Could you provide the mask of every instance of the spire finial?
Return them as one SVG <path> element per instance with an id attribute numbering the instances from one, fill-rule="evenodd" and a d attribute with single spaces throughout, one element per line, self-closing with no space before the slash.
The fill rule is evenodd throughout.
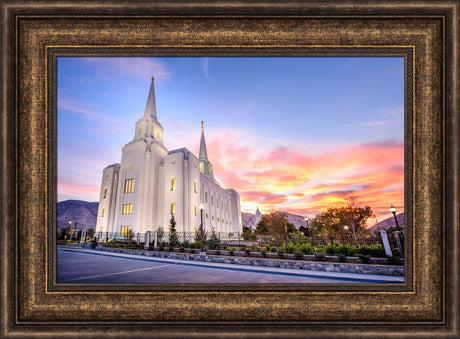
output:
<path id="1" fill-rule="evenodd" d="M 154 76 L 153 74 L 151 80 L 153 81 L 154 80 Z"/>
<path id="2" fill-rule="evenodd" d="M 203 126 L 204 122 L 202 119 L 201 124 L 201 128 L 203 131 Z"/>

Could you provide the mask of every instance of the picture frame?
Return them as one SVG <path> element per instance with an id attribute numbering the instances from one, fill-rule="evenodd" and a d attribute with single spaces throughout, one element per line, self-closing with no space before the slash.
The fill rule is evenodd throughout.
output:
<path id="1" fill-rule="evenodd" d="M 458 24 L 459 4 L 455 2 L 421 2 L 367 3 L 250 2 L 246 3 L 166 2 L 101 3 L 51 2 L 45 7 L 30 1 L 2 2 L 2 202 L 2 249 L 1 277 L 2 337 L 127 337 L 132 335 L 136 337 L 302 337 L 345 338 L 431 336 L 457 337 L 459 333 L 459 279 L 458 148 L 459 144 L 458 81 Z M 366 55 L 381 55 L 386 53 L 406 56 L 406 106 L 405 205 L 407 232 L 406 275 L 404 285 L 336 285 L 332 284 L 301 286 L 297 284 L 276 286 L 218 285 L 172 285 L 164 286 L 55 284 L 56 172 L 56 124 L 55 61 L 57 56 L 70 55 Z"/>

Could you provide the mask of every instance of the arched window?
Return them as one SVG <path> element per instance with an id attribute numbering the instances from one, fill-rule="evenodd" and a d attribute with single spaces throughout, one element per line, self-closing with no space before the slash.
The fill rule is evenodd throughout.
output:
<path id="1" fill-rule="evenodd" d="M 205 192 L 205 201 L 207 204 L 208 200 L 208 194 L 209 193 Z"/>
<path id="2" fill-rule="evenodd" d="M 104 187 L 104 190 L 103 199 L 106 199 L 107 197 L 107 187 Z"/>
<path id="3" fill-rule="evenodd" d="M 193 184 L 194 184 L 193 188 L 194 186 L 194 192 L 196 195 L 197 191 L 197 183 L 195 179 Z"/>
<path id="4" fill-rule="evenodd" d="M 172 202 L 171 205 L 171 214 L 175 214 L 176 210 L 176 206 L 175 202 Z"/>
<path id="5" fill-rule="evenodd" d="M 176 179 L 174 176 L 171 180 L 171 191 L 175 191 L 176 187 Z"/>
<path id="6" fill-rule="evenodd" d="M 196 217 L 197 213 L 197 205 L 194 205 L 194 214 Z"/>

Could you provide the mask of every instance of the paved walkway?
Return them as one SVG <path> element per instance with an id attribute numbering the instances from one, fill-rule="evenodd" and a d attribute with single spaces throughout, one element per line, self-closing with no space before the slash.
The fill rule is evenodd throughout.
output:
<path id="1" fill-rule="evenodd" d="M 163 266 L 165 271 L 162 279 L 167 281 L 158 281 L 148 275 L 137 278 L 145 282 L 223 282 L 254 282 L 292 282 L 359 283 L 403 283 L 405 277 L 318 271 L 239 265 L 153 257 L 140 256 L 120 253 L 104 252 L 83 248 L 78 248 L 67 246 L 58 246 L 58 282 L 113 282 L 114 277 L 126 274 L 132 275 L 136 272 L 151 270 L 155 268 L 156 272 L 156 278 L 158 279 Z M 81 260 L 75 257 L 79 254 L 83 255 L 88 262 L 97 262 L 97 258 L 103 260 L 104 265 L 111 265 L 113 269 L 128 260 L 124 270 L 111 271 L 107 268 L 101 271 L 101 267 L 92 271 L 89 265 L 79 270 L 76 265 L 72 265 L 72 252 L 76 261 Z M 136 261 L 143 266 L 136 266 L 137 268 L 129 269 Z M 174 273 L 178 279 L 168 278 Z M 155 266 L 144 266 L 151 263 Z M 241 273 L 247 274 L 236 277 Z M 183 281 L 182 276 L 188 277 Z M 86 257 L 92 255 L 93 259 Z M 121 260 L 112 261 L 117 258 Z M 75 272 L 71 273 L 73 268 Z"/>

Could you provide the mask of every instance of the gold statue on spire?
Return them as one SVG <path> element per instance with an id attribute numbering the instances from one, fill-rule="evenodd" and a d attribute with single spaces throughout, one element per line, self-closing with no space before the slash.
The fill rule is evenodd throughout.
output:
<path id="1" fill-rule="evenodd" d="M 204 121 L 201 121 L 201 128 L 203 131 L 203 127 Z"/>
<path id="2" fill-rule="evenodd" d="M 151 80 L 153 81 L 154 80 L 154 76 L 153 74 Z"/>

